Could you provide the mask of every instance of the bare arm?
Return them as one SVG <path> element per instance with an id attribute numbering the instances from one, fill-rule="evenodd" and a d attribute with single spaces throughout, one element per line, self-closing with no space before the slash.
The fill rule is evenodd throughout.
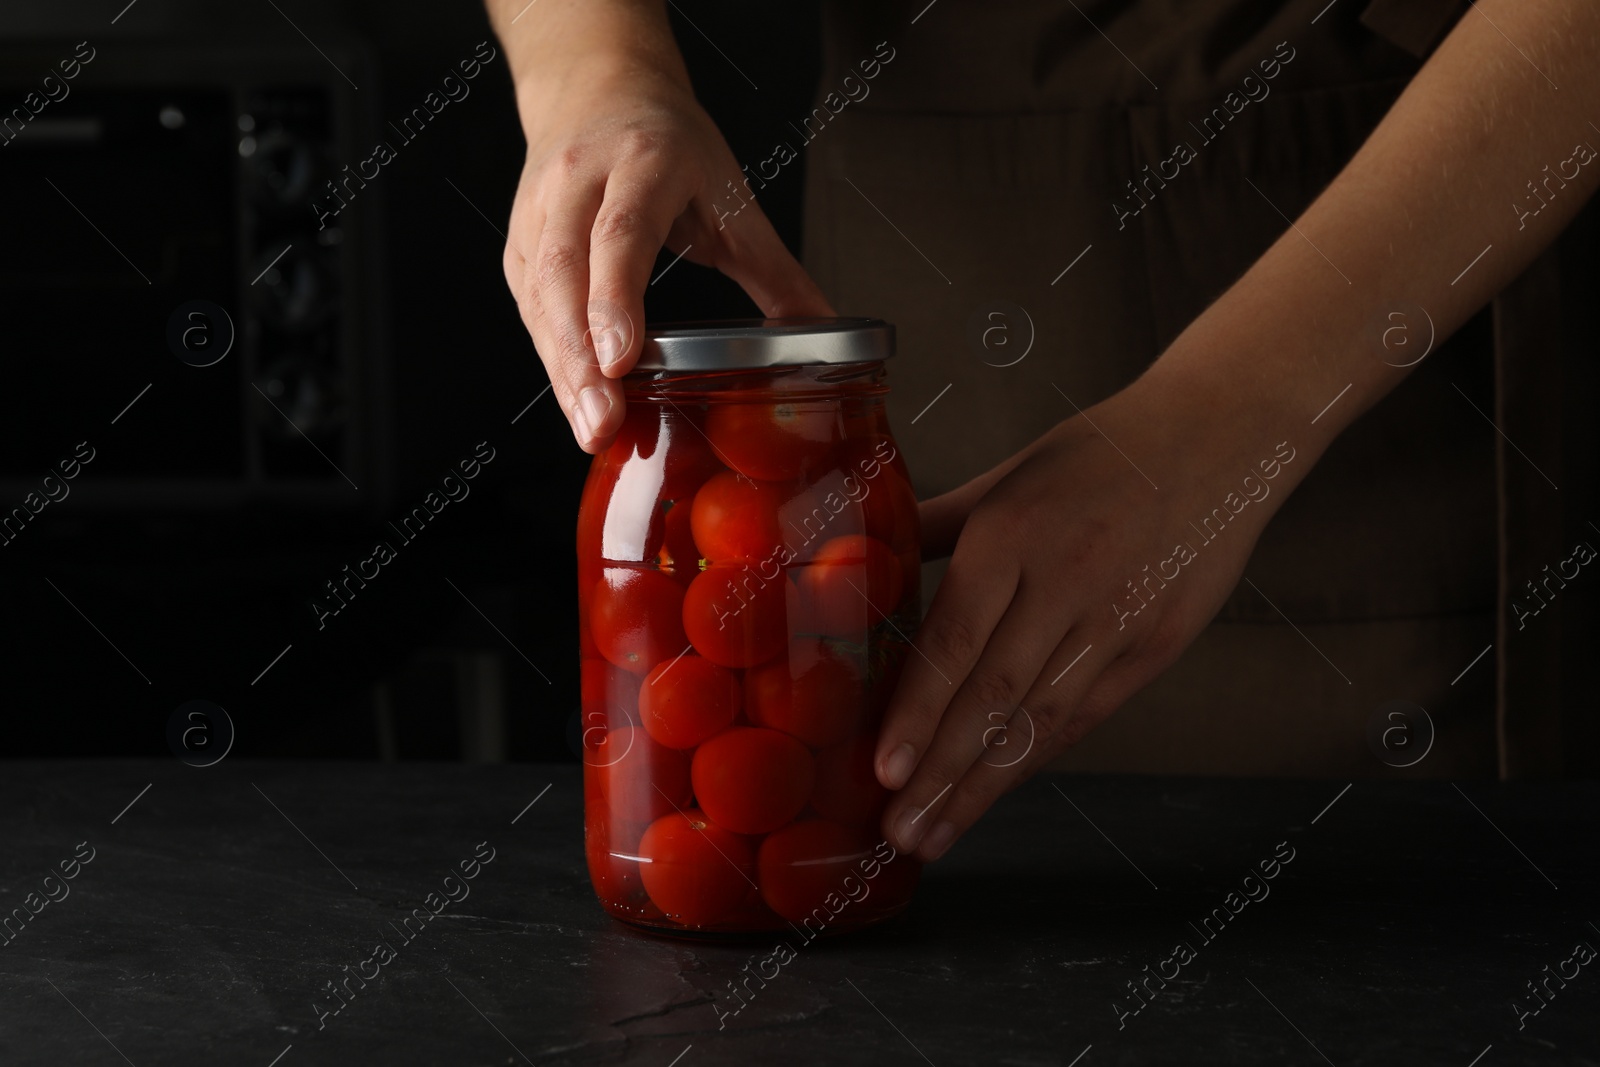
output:
<path id="1" fill-rule="evenodd" d="M 1292 489 L 1342 429 L 1399 383 L 1407 372 L 1375 359 L 1376 325 L 1403 302 L 1424 306 L 1442 337 L 1455 330 L 1551 243 L 1600 184 L 1600 132 L 1589 121 L 1600 112 L 1600 6 L 1591 0 L 1477 0 L 1339 177 L 1237 283 L 1190 326 L 1136 383 L 1092 409 L 1095 430 L 1081 417 L 1066 421 L 995 471 L 922 506 L 935 547 L 953 548 L 951 565 L 917 640 L 926 658 L 912 656 L 890 707 L 878 748 L 878 777 L 899 792 L 885 812 L 884 831 L 897 846 L 936 858 L 1002 793 L 1049 762 L 1168 666 L 1206 625 L 1235 586 L 1261 529 L 1288 494 L 1281 490 L 1237 515 L 1245 536 L 1220 542 L 1196 562 L 1171 561 L 1190 516 L 1204 513 L 1279 441 L 1291 440 L 1299 457 L 1280 466 L 1275 489 Z M 1027 708 L 1037 740 L 1027 760 L 985 759 L 985 742 L 1017 707 Z M 1129 579 L 1163 557 L 1185 575 L 1148 604 L 1122 614 Z M 1105 441 L 1113 441 L 1163 488 L 1148 486 Z M 1351 388 L 1323 418 L 1311 422 L 1348 384 Z"/>
<path id="2" fill-rule="evenodd" d="M 1229 292 L 1193 324 L 1146 375 L 1146 385 L 1163 389 L 1199 389 L 1233 413 L 1252 412 L 1265 433 L 1278 426 L 1305 438 L 1305 424 L 1349 382 L 1354 387 L 1310 432 L 1318 455 L 1349 424 L 1408 374 L 1372 358 L 1375 325 L 1397 304 L 1411 301 L 1427 309 L 1443 339 L 1519 275 L 1554 240 L 1600 185 L 1600 132 L 1589 121 L 1600 114 L 1600 6 L 1583 0 L 1478 0 L 1421 71 L 1340 176 Z"/>

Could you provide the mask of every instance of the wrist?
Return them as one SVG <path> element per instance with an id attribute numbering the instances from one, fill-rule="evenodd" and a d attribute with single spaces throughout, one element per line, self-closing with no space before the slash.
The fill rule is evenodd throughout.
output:
<path id="1" fill-rule="evenodd" d="M 586 102 L 612 111 L 623 101 L 694 102 L 693 92 L 686 75 L 654 59 L 615 53 L 590 58 L 582 63 L 540 68 L 538 73 L 515 77 L 515 92 L 520 123 L 530 144 L 540 128 L 567 117 L 567 107 L 574 102 Z"/>
<path id="2" fill-rule="evenodd" d="M 1328 286 L 1325 263 L 1306 250 L 1280 242 L 1198 319 L 1194 320 L 1135 384 L 1155 409 L 1177 412 L 1176 429 L 1207 453 L 1233 459 L 1287 439 L 1297 451 L 1298 482 L 1340 433 L 1407 373 L 1384 361 L 1371 328 L 1373 304 L 1359 287 Z"/>
<path id="3" fill-rule="evenodd" d="M 516 26 L 499 26 L 500 34 L 507 55 L 525 130 L 549 108 L 552 100 L 577 87 L 613 87 L 637 93 L 640 86 L 661 85 L 692 93 L 689 78 L 661 3 L 656 0 L 591 0 L 571 8 L 552 7 L 535 23 L 531 15 Z"/>
<path id="4" fill-rule="evenodd" d="M 1197 352 L 1191 357 L 1176 344 L 1169 351 L 1175 358 L 1163 366 L 1159 363 L 1129 387 L 1101 405 L 1110 409 L 1103 417 L 1098 409 L 1092 413 L 1103 433 L 1115 441 L 1138 433 L 1149 459 L 1134 457 L 1142 471 L 1163 491 L 1178 494 L 1204 510 L 1236 496 L 1236 506 L 1257 535 L 1321 456 L 1331 437 L 1317 432 L 1292 404 L 1286 406 L 1273 391 L 1271 378 L 1240 381 L 1237 369 L 1215 367 Z M 1262 505 L 1246 509 L 1242 501 Z"/>

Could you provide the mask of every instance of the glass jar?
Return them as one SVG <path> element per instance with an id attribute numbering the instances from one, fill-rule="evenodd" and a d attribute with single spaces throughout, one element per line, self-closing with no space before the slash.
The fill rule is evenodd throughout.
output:
<path id="1" fill-rule="evenodd" d="M 885 360 L 893 351 L 893 327 L 870 319 L 792 319 L 684 325 L 649 331 L 638 368 L 624 379 L 626 418 L 612 446 L 593 459 L 579 513 L 578 544 L 587 859 L 595 892 L 612 916 L 659 931 L 711 937 L 796 929 L 808 939 L 881 921 L 906 907 L 919 874 L 917 862 L 886 844 L 878 826 L 888 797 L 872 768 L 878 729 L 920 616 L 920 549 L 916 500 L 885 414 Z"/>

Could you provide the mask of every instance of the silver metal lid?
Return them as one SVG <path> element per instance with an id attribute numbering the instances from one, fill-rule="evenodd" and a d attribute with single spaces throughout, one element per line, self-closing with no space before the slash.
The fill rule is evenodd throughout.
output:
<path id="1" fill-rule="evenodd" d="M 785 366 L 856 363 L 883 360 L 894 354 L 895 328 L 882 320 L 867 318 L 783 318 L 671 323 L 647 329 L 636 371 L 654 372 L 734 370 Z"/>

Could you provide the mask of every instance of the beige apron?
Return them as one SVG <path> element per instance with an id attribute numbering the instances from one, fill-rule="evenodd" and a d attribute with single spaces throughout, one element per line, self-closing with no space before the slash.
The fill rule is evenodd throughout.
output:
<path id="1" fill-rule="evenodd" d="M 1061 420 L 1124 387 L 1282 232 L 1284 221 L 1265 200 L 1293 217 L 1339 172 L 1465 5 L 1457 0 L 1339 0 L 1266 5 L 1250 0 L 1110 0 L 909 3 L 825 6 L 824 120 L 808 124 L 805 262 L 842 314 L 878 315 L 898 325 L 900 354 L 891 370 L 891 417 L 923 498 L 949 489 L 986 470 Z M 1550 612 L 1543 646 L 1506 631 L 1508 583 L 1570 554 L 1575 506 L 1595 483 L 1590 469 L 1557 499 L 1462 396 L 1499 415 L 1512 440 L 1555 466 L 1576 448 L 1593 467 L 1594 435 L 1578 423 L 1572 376 L 1595 373 L 1570 294 L 1525 280 L 1422 363 L 1405 383 L 1336 442 L 1263 535 L 1241 585 L 1180 661 L 1062 760 L 1063 768 L 1184 773 L 1470 776 L 1561 771 L 1565 745 L 1595 732 L 1559 668 L 1578 664 L 1584 626 Z M 1438 732 L 1427 758 L 1403 773 L 1382 764 L 1367 743 L 1368 720 L 1393 698 L 1421 704 Z M 1200 148 L 1175 178 L 1136 200 L 1126 184 L 1182 140 Z M 972 343 L 998 320 L 1009 335 L 1009 349 Z M 1556 252 L 1529 272 L 1556 274 Z M 1237 94 L 1226 113 L 1204 124 L 1231 91 Z M 1518 360 L 1540 368 L 1503 380 Z M 1496 650 L 1456 678 L 1491 643 Z"/>

